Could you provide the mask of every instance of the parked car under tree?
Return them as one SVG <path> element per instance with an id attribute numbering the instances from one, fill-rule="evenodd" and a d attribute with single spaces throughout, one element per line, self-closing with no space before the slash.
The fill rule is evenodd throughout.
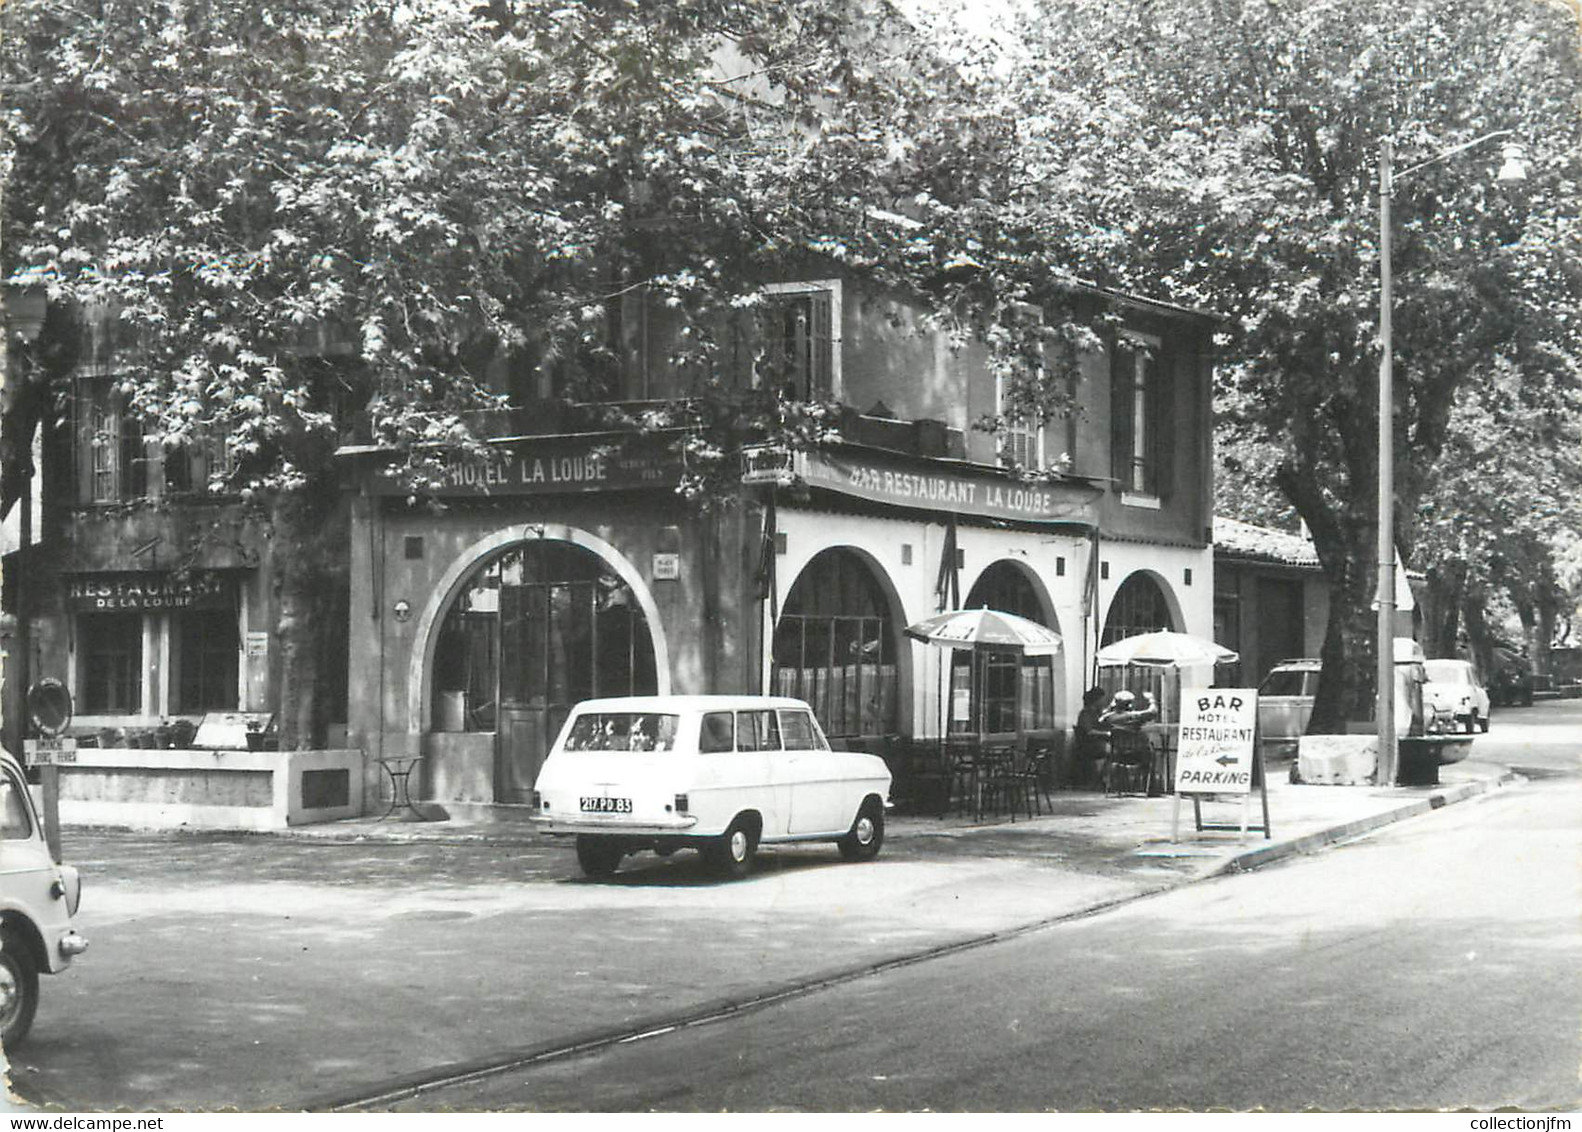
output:
<path id="1" fill-rule="evenodd" d="M 1483 687 L 1471 662 L 1452 658 L 1438 658 L 1425 661 L 1427 680 L 1423 691 L 1425 711 L 1431 713 L 1430 719 L 1451 720 L 1458 729 L 1471 733 L 1480 730 L 1486 733 L 1489 729 L 1491 704 L 1489 694 Z"/>

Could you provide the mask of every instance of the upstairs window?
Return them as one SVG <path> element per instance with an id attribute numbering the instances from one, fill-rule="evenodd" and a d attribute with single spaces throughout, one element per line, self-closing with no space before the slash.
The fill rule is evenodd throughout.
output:
<path id="1" fill-rule="evenodd" d="M 1045 465 L 1045 428 L 1031 417 L 1010 415 L 1014 407 L 1010 404 L 1005 378 L 999 375 L 996 379 L 996 411 L 1005 421 L 999 436 L 999 457 L 1003 465 L 1030 471 L 1042 470 Z"/>
<path id="2" fill-rule="evenodd" d="M 76 387 L 79 501 L 90 504 L 111 504 L 142 498 L 148 494 L 148 463 L 141 424 L 129 410 L 124 396 L 116 392 L 108 378 L 81 379 Z"/>
<path id="3" fill-rule="evenodd" d="M 1164 416 L 1167 402 L 1164 375 L 1159 356 L 1160 342 L 1156 337 L 1127 332 L 1117 340 L 1111 357 L 1111 433 L 1112 475 L 1124 494 L 1156 500 L 1161 493 L 1169 434 Z"/>
<path id="4" fill-rule="evenodd" d="M 842 394 L 840 372 L 841 283 L 836 280 L 772 284 L 765 287 L 766 301 L 758 321 L 760 346 L 754 373 L 755 383 L 782 390 L 788 398 L 798 400 L 824 400 L 837 398 Z"/>

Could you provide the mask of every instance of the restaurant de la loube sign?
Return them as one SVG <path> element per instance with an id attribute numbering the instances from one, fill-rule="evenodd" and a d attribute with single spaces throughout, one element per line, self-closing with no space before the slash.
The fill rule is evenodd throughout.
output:
<path id="1" fill-rule="evenodd" d="M 957 468 L 920 468 L 880 452 L 847 448 L 794 451 L 774 446 L 761 446 L 743 449 L 743 483 L 798 483 L 878 503 L 1017 521 L 1053 521 L 1085 518 L 1090 494 L 1079 484 L 1055 482 L 1023 482 L 994 469 L 965 466 Z"/>

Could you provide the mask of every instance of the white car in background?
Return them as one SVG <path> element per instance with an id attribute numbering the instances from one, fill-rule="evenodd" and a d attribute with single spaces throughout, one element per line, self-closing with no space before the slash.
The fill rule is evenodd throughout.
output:
<path id="1" fill-rule="evenodd" d="M 1425 666 L 1427 681 L 1423 690 L 1425 713 L 1431 718 L 1430 727 L 1441 730 L 1450 725 L 1470 733 L 1477 731 L 1488 732 L 1490 723 L 1490 697 L 1479 680 L 1472 662 L 1453 658 L 1427 659 Z"/>
<path id="2" fill-rule="evenodd" d="M 1312 711 L 1322 664 L 1317 658 L 1295 658 L 1282 661 L 1271 670 L 1259 688 L 1258 711 L 1259 733 L 1265 757 L 1295 756 L 1301 736 L 1305 733 Z"/>
<path id="3" fill-rule="evenodd" d="M 760 844 L 832 840 L 847 860 L 872 860 L 882 847 L 892 774 L 881 757 L 832 749 L 807 703 L 795 699 L 757 696 L 647 696 L 584 701 L 572 710 L 537 779 L 538 811 L 534 819 L 544 833 L 575 836 L 580 868 L 590 877 L 609 876 L 627 854 L 651 849 L 665 856 L 679 848 L 699 849 L 715 872 L 732 878 L 745 875 Z"/>

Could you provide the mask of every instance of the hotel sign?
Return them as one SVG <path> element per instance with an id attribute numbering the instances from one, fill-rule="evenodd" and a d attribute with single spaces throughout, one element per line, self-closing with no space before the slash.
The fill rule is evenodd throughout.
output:
<path id="1" fill-rule="evenodd" d="M 234 604 L 234 582 L 221 571 L 195 570 L 180 574 L 159 571 L 82 574 L 69 575 L 66 584 L 67 607 L 74 612 L 188 609 L 230 609 Z"/>
<path id="2" fill-rule="evenodd" d="M 680 457 L 666 446 L 647 445 L 636 449 L 614 440 L 553 439 L 523 443 L 520 448 L 499 450 L 482 459 L 455 458 L 446 465 L 435 494 L 446 497 L 533 495 L 572 492 L 589 492 L 673 485 L 681 473 Z M 407 494 L 395 474 L 380 473 L 376 490 L 381 494 Z"/>
<path id="3" fill-rule="evenodd" d="M 805 453 L 776 445 L 762 445 L 742 448 L 742 484 L 765 484 L 789 485 L 801 476 L 806 464 Z"/>
<path id="4" fill-rule="evenodd" d="M 870 451 L 818 449 L 793 453 L 782 449 L 763 448 L 744 450 L 743 482 L 791 482 L 792 477 L 814 487 L 878 503 L 911 508 L 1026 522 L 1090 519 L 1093 492 L 1077 484 L 1057 482 L 1024 482 L 988 468 L 920 466 Z"/>

